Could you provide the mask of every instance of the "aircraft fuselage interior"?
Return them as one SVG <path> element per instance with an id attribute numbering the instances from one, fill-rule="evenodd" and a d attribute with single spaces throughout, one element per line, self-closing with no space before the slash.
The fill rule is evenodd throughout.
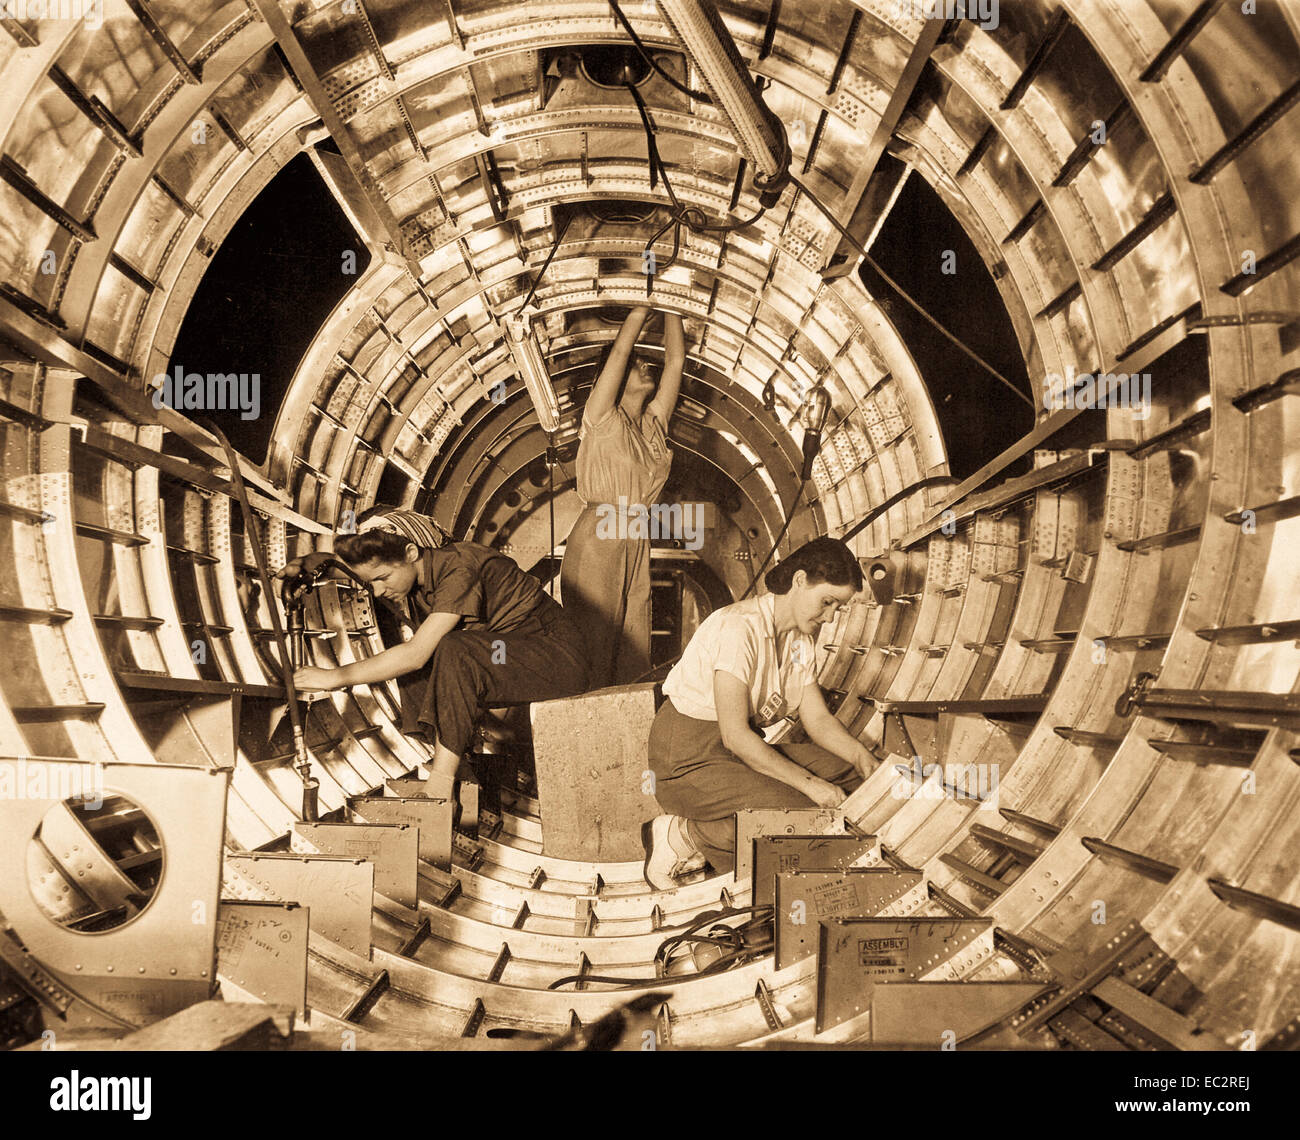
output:
<path id="1" fill-rule="evenodd" d="M 0 1050 L 554 1050 L 1267 1051 L 1300 1047 L 1300 311 L 1300 2 L 1252 0 L 0 0 Z"/>

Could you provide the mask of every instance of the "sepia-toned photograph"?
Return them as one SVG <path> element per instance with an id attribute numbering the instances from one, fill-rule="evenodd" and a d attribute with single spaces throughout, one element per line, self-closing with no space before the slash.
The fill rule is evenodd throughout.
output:
<path id="1" fill-rule="evenodd" d="M 1030 1065 L 1044 1090 L 1110 1055 L 1087 1091 L 1092 1118 L 1241 1115 L 1286 1086 L 1264 1075 L 1265 1054 L 1300 1049 L 1300 395 L 1300 0 L 0 0 L 0 1049 L 34 1111 L 166 1120 L 196 1053 L 230 1052 L 226 1091 L 280 1053 L 329 1124 L 327 1054 L 357 1053 L 355 1074 L 434 1073 L 393 1054 L 457 1054 L 467 1073 L 555 1052 L 773 1054 L 818 1073 L 822 1055 L 856 1053 L 879 1091 L 934 1052 L 975 1082 Z"/>

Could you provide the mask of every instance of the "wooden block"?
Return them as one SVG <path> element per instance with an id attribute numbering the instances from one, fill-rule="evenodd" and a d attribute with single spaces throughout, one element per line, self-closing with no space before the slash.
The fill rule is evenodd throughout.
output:
<path id="1" fill-rule="evenodd" d="M 199 1003 L 137 1032 L 121 1038 L 112 1048 L 125 1051 L 205 1051 L 286 1049 L 292 1036 L 294 1015 L 292 1008 L 213 1001 Z"/>
<path id="2" fill-rule="evenodd" d="M 640 825 L 663 811 L 647 789 L 648 772 L 647 741 L 655 713 L 653 684 L 608 687 L 572 698 L 534 703 L 531 707 L 534 754 L 542 820 L 544 854 L 559 858 L 596 861 L 638 861 L 643 858 Z"/>

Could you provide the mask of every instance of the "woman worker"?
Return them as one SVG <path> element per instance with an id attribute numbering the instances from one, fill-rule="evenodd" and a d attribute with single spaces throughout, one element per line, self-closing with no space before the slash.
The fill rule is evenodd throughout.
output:
<path id="1" fill-rule="evenodd" d="M 561 571 L 561 595 L 565 607 L 586 633 L 590 654 L 590 681 L 593 688 L 639 680 L 650 670 L 650 541 L 648 535 L 629 538 L 627 525 L 611 527 L 611 520 L 627 519 L 630 508 L 653 506 L 667 479 L 673 457 L 665 433 L 678 398 L 685 356 L 682 318 L 665 313 L 665 362 L 657 387 L 648 365 L 634 354 L 636 341 L 651 311 L 646 305 L 631 310 L 605 357 L 584 410 L 576 463 L 578 493 L 586 505 L 568 536 Z"/>
<path id="2" fill-rule="evenodd" d="M 709 864 L 719 873 L 734 869 L 734 812 L 746 809 L 836 807 L 878 763 L 868 747 L 853 737 L 827 708 L 814 672 L 815 635 L 863 586 L 862 570 L 850 549 L 838 539 L 822 537 L 803 545 L 765 575 L 768 593 L 725 606 L 706 617 L 662 686 L 666 698 L 653 723 L 648 745 L 657 801 L 668 812 L 643 825 L 646 880 L 657 889 L 670 889 L 679 877 Z M 757 731 L 797 712 L 812 743 L 769 745 Z"/>
<path id="3" fill-rule="evenodd" d="M 396 679 L 428 667 L 422 696 L 410 707 L 403 701 L 403 732 L 424 734 L 435 747 L 433 771 L 449 780 L 454 779 L 462 756 L 470 745 L 476 722 L 485 707 L 571 696 L 585 690 L 587 677 L 584 639 L 573 619 L 510 557 L 478 543 L 450 541 L 437 545 L 439 532 L 426 517 L 401 511 L 382 514 L 360 524 L 357 533 L 336 536 L 333 552 L 370 586 L 376 598 L 398 613 L 415 630 L 410 640 L 340 668 L 304 667 L 294 673 L 298 690 L 329 690 Z M 295 570 L 292 562 L 281 574 Z"/>

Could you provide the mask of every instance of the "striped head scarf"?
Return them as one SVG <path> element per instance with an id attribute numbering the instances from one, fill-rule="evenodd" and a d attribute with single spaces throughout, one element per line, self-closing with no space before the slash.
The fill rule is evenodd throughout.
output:
<path id="1" fill-rule="evenodd" d="M 430 517 L 416 512 L 403 510 L 392 510 L 373 516 L 357 525 L 357 534 L 373 530 L 380 530 L 401 535 L 419 547 L 438 548 L 451 541 L 451 537 Z"/>

